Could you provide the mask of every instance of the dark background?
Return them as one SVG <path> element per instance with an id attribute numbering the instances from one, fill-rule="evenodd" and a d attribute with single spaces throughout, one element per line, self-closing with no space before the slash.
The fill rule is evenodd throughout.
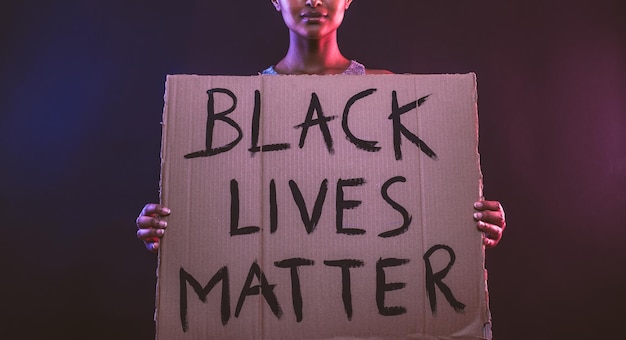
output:
<path id="1" fill-rule="evenodd" d="M 165 74 L 178 73 L 252 75 L 280 59 L 287 48 L 287 31 L 269 1 L 162 1 L 22 1 L 3 4 L 0 13 L 0 284 L 0 336 L 4 339 L 152 339 L 156 258 L 135 237 L 135 217 L 146 202 L 158 200 L 160 125 Z M 349 10 L 339 35 L 344 54 L 372 68 L 386 68 L 398 73 L 478 73 L 481 132 L 480 146 L 486 197 L 502 201 L 509 226 L 500 245 L 486 254 L 495 339 L 614 339 L 623 335 L 626 301 L 626 193 L 626 6 L 624 0 L 604 1 L 488 0 L 484 1 L 356 0 Z"/>

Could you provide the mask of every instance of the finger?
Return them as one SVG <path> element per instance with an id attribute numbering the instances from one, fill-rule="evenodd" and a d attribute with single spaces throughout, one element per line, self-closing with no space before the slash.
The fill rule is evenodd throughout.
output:
<path id="1" fill-rule="evenodd" d="M 150 241 L 144 241 L 144 243 L 148 251 L 150 251 L 157 254 L 160 246 L 160 242 L 157 240 L 152 240 Z"/>
<path id="2" fill-rule="evenodd" d="M 139 229 L 156 228 L 160 229 L 168 227 L 167 226 L 167 222 L 163 220 L 161 220 L 157 217 L 147 216 L 140 215 L 136 220 L 136 224 Z"/>
<path id="3" fill-rule="evenodd" d="M 149 228 L 145 229 L 138 229 L 137 232 L 137 237 L 145 242 L 152 240 L 154 241 L 154 240 L 158 241 L 158 239 L 164 235 L 165 231 L 164 229 L 160 229 Z"/>
<path id="4" fill-rule="evenodd" d="M 480 211 L 482 212 L 477 212 L 472 215 L 476 221 L 481 221 L 499 226 L 500 228 L 504 228 L 506 223 L 504 217 L 503 213 L 500 211 Z"/>
<path id="5" fill-rule="evenodd" d="M 492 239 L 485 237 L 483 239 L 483 244 L 484 244 L 486 248 L 492 248 L 496 246 L 498 242 Z"/>
<path id="6" fill-rule="evenodd" d="M 497 242 L 501 239 L 502 235 L 502 230 L 503 229 L 498 226 L 492 224 L 486 223 L 482 221 L 478 221 L 477 224 L 477 229 L 483 232 L 487 238 L 488 238 Z"/>
<path id="7" fill-rule="evenodd" d="M 140 214 L 140 216 L 167 216 L 171 213 L 170 209 L 164 206 L 158 204 L 152 203 L 150 203 L 145 205 Z"/>
<path id="8" fill-rule="evenodd" d="M 489 201 L 481 200 L 483 201 L 478 201 L 474 203 L 474 208 L 479 211 L 489 211 L 487 210 L 494 211 L 504 211 L 502 205 L 497 201 Z"/>

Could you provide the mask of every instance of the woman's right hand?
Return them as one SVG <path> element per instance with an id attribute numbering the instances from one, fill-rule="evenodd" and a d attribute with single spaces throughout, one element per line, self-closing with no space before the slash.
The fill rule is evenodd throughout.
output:
<path id="1" fill-rule="evenodd" d="M 137 233 L 137 237 L 142 240 L 149 251 L 156 253 L 158 252 L 161 238 L 164 234 L 168 223 L 160 218 L 170 215 L 170 209 L 158 204 L 150 203 L 145 205 L 136 220 L 136 224 L 138 228 Z"/>

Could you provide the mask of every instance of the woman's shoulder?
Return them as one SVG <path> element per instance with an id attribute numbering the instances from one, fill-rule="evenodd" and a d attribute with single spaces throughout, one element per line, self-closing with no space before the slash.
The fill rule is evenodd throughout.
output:
<path id="1" fill-rule="evenodd" d="M 259 74 L 264 75 L 278 75 L 278 74 L 274 68 L 274 66 L 273 65 L 268 67 L 259 73 Z"/>
<path id="2" fill-rule="evenodd" d="M 368 69 L 362 64 L 352 59 L 350 65 L 347 70 L 345 70 L 343 74 L 356 75 L 381 74 L 393 74 L 392 72 L 387 70 L 381 69 Z"/>
<path id="3" fill-rule="evenodd" d="M 350 74 L 353 74 L 367 75 L 374 74 L 393 74 L 393 72 L 383 69 L 369 69 L 367 68 L 362 64 L 352 59 L 350 67 L 345 71 L 349 71 L 351 69 L 358 71 Z"/>

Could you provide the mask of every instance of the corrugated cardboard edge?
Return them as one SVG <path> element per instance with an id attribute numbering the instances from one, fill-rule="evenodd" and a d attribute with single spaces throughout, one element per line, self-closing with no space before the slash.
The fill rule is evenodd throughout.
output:
<path id="1" fill-rule="evenodd" d="M 474 88 L 472 92 L 474 96 L 473 101 L 475 106 L 474 110 L 475 114 L 475 119 L 476 139 L 475 143 L 476 147 L 477 171 L 479 176 L 478 191 L 478 195 L 482 201 L 484 198 L 484 178 L 481 166 L 481 156 L 479 151 L 480 133 L 479 123 L 478 96 L 477 76 L 473 71 L 467 74 L 472 76 Z M 482 267 L 484 271 L 484 295 L 485 299 L 484 304 L 482 319 L 484 320 L 483 329 L 483 336 L 481 339 L 491 340 L 492 338 L 491 324 L 492 325 L 489 303 L 488 282 L 488 275 L 486 265 L 485 247 L 483 245 L 482 250 Z M 449 337 L 434 337 L 426 335 L 417 335 L 418 339 L 432 340 L 439 339 L 475 339 L 477 338 L 464 336 L 462 333 L 457 336 Z M 483 233 L 483 238 L 485 237 Z"/>
<path id="2" fill-rule="evenodd" d="M 478 97 L 477 78 L 476 74 L 472 72 L 471 74 L 474 79 L 474 98 L 476 117 L 476 148 L 476 154 L 479 178 L 479 196 L 481 200 L 484 200 L 484 178 L 481 166 L 481 157 L 479 149 L 480 139 L 480 123 L 478 105 L 479 95 Z M 483 335 L 484 339 L 492 339 L 492 328 L 491 330 L 492 323 L 489 302 L 488 279 L 488 273 L 486 267 L 485 247 L 483 245 L 482 266 L 484 270 L 485 303 L 484 314 L 485 312 L 484 318 L 485 322 L 483 328 Z M 483 233 L 483 238 L 485 237 Z"/>
<path id="3" fill-rule="evenodd" d="M 163 197 L 162 197 L 166 179 L 164 165 L 165 153 L 165 142 L 167 139 L 167 120 L 166 122 L 168 107 L 168 95 L 171 88 L 172 84 L 169 80 L 172 75 L 166 75 L 165 89 L 164 94 L 164 106 L 163 108 L 161 125 L 162 131 L 161 143 L 160 160 L 160 165 L 159 198 L 159 202 L 162 203 Z M 159 250 L 157 258 L 157 265 L 155 275 L 156 275 L 155 298 L 155 310 L 154 312 L 155 330 L 158 329 L 158 323 L 159 321 L 157 317 L 158 313 L 158 306 L 160 305 L 159 296 L 159 277 L 161 262 L 161 251 Z M 155 332 L 155 339 L 158 339 L 158 332 Z"/>

